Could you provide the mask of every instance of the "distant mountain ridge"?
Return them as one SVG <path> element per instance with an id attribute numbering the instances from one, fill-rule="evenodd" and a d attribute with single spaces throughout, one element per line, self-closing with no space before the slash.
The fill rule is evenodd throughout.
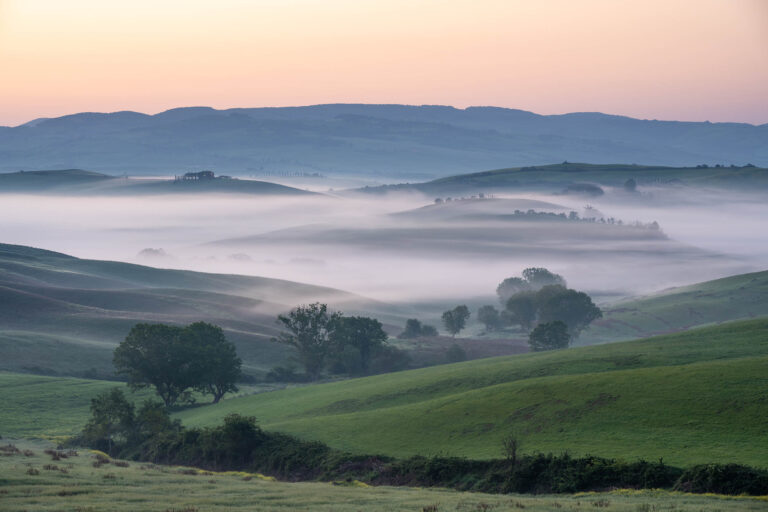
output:
<path id="1" fill-rule="evenodd" d="M 208 168 L 225 173 L 249 175 L 272 172 L 315 172 L 377 177 L 423 178 L 445 176 L 469 170 L 531 165 L 567 160 L 598 163 L 627 162 L 656 165 L 736 164 L 768 165 L 768 125 L 642 120 L 598 113 L 576 113 L 546 116 L 520 110 L 491 107 L 468 107 L 344 104 L 330 104 L 299 107 L 214 109 L 207 107 L 177 108 L 153 115 L 127 111 L 111 113 L 81 113 L 55 118 L 34 120 L 16 127 L 0 127 L 0 170 L 59 168 L 85 168 L 113 172 L 177 174 L 182 171 Z"/>

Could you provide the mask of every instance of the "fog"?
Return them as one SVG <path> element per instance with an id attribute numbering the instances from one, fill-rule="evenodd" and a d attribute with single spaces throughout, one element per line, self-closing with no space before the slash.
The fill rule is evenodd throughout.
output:
<path id="1" fill-rule="evenodd" d="M 422 195 L 273 197 L 229 195 L 114 197 L 74 197 L 19 195 L 0 195 L 0 230 L 3 242 L 45 248 L 84 258 L 116 260 L 160 267 L 263 276 L 334 287 L 384 301 L 412 304 L 427 301 L 443 303 L 492 297 L 497 283 L 529 266 L 545 266 L 565 276 L 571 286 L 590 291 L 602 301 L 768 267 L 768 235 L 763 224 L 768 215 L 768 206 L 757 197 L 704 190 L 648 189 L 630 198 L 611 192 L 598 199 L 534 194 L 499 196 L 493 201 L 468 201 L 417 210 L 433 202 Z M 578 212 L 583 218 L 591 210 L 628 223 L 658 221 L 662 230 L 582 222 L 535 220 L 510 217 L 516 209 L 526 211 L 534 203 L 537 211 Z"/>

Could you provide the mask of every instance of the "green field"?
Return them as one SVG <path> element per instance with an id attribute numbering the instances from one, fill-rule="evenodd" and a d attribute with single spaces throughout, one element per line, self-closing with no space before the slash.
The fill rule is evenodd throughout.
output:
<path id="1" fill-rule="evenodd" d="M 231 399 L 215 407 L 192 408 L 177 415 L 188 425 L 216 424 L 230 411 L 256 416 L 265 428 L 325 442 L 334 447 L 360 453 L 447 455 L 488 458 L 501 456 L 501 440 L 512 433 L 520 438 L 525 452 L 550 451 L 624 458 L 659 459 L 678 465 L 732 461 L 763 467 L 768 466 L 768 401 L 768 319 L 731 323 L 645 340 L 481 360 Z"/>
<path id="2" fill-rule="evenodd" d="M 582 333 L 579 342 L 585 344 L 631 339 L 684 330 L 695 326 L 718 323 L 725 321 L 758 317 L 768 315 L 768 271 L 753 272 L 666 290 L 646 297 L 635 298 L 611 304 L 603 308 L 603 318 L 596 321 Z"/>
<path id="3" fill-rule="evenodd" d="M 625 512 L 673 510 L 683 512 L 752 511 L 765 510 L 766 498 L 734 497 L 684 494 L 659 491 L 621 491 L 567 495 L 522 496 L 518 495 L 492 495 L 436 489 L 369 487 L 359 483 L 295 483 L 277 482 L 256 474 L 199 472 L 183 468 L 131 462 L 125 467 L 109 463 L 94 468 L 95 455 L 87 450 L 55 462 L 42 451 L 47 447 L 40 443 L 20 442 L 15 444 L 21 450 L 29 450 L 26 455 L 19 453 L 0 457 L 0 509 L 48 511 L 76 510 L 212 512 L 221 511 L 435 511 L 517 511 L 523 509 L 538 512 L 560 509 L 578 511 L 601 510 Z"/>
<path id="4" fill-rule="evenodd" d="M 264 428 L 325 442 L 333 447 L 354 452 L 406 456 L 416 454 L 495 458 L 501 456 L 501 440 L 512 433 L 522 441 L 523 452 L 547 451 L 633 459 L 658 459 L 680 466 L 709 462 L 736 462 L 761 467 L 768 467 L 768 370 L 768 318 L 730 323 L 641 340 L 479 360 L 397 373 L 233 397 L 215 406 L 203 405 L 175 413 L 188 426 L 219 424 L 224 415 L 234 412 L 255 416 Z M 5 397 L 0 436 L 44 436 L 74 434 L 87 420 L 89 399 L 96 393 L 118 383 L 6 373 L 0 375 Z"/>

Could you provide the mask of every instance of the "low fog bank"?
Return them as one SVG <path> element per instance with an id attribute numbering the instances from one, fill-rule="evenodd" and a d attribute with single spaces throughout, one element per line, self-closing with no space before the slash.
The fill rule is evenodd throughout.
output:
<path id="1" fill-rule="evenodd" d="M 433 199 L 416 194 L 375 197 L 250 197 L 244 196 L 56 197 L 5 195 L 0 203 L 0 230 L 3 242 L 41 247 L 85 258 L 116 260 L 161 267 L 272 277 L 338 288 L 380 300 L 410 303 L 422 301 L 450 302 L 473 297 L 490 297 L 501 280 L 531 266 L 545 266 L 567 278 L 570 285 L 606 297 L 628 296 L 768 267 L 768 235 L 764 227 L 768 206 L 752 196 L 674 189 L 648 190 L 629 197 L 609 193 L 599 199 L 548 195 L 497 196 L 492 202 L 479 200 L 429 207 Z M 558 218 L 514 216 L 529 209 L 556 214 L 577 211 L 578 222 Z M 624 225 L 635 221 L 660 224 L 661 231 Z M 584 221 L 590 214 L 613 220 L 609 223 Z"/>

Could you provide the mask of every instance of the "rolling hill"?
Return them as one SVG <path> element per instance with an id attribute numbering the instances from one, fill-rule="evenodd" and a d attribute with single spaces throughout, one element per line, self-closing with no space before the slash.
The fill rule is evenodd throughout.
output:
<path id="1" fill-rule="evenodd" d="M 177 416 L 187 425 L 211 425 L 232 412 L 256 416 L 265 428 L 323 441 L 335 447 L 359 453 L 382 453 L 390 455 L 437 454 L 484 458 L 500 456 L 502 439 L 513 434 L 521 440 L 524 452 L 550 451 L 624 458 L 658 459 L 681 465 L 708 462 L 736 462 L 768 467 L 768 443 L 764 443 L 768 432 L 764 419 L 768 413 L 768 319 L 733 322 L 645 340 L 481 360 L 235 398 L 212 407 L 206 406 L 181 412 Z"/>
<path id="2" fill-rule="evenodd" d="M 693 327 L 733 320 L 768 316 L 768 271 L 763 271 L 733 276 L 683 287 L 672 288 L 648 296 L 619 301 L 603 308 L 603 318 L 596 321 L 581 335 L 580 343 L 588 344 L 637 338 L 685 330 Z"/>
<path id="3" fill-rule="evenodd" d="M 738 167 L 718 166 L 714 167 L 679 167 L 617 164 L 593 164 L 564 162 L 559 164 L 506 168 L 451 176 L 420 183 L 408 183 L 360 188 L 356 192 L 379 194 L 394 192 L 419 192 L 431 196 L 458 195 L 521 190 L 551 193 L 559 193 L 574 185 L 595 184 L 621 188 L 627 179 L 634 179 L 639 186 L 663 186 L 678 185 L 718 187 L 744 191 L 765 190 L 768 186 L 768 169 L 754 166 Z"/>
<path id="4" fill-rule="evenodd" d="M 276 279 L 162 269 L 116 262 L 80 259 L 58 253 L 28 247 L 0 244 L 0 370 L 24 371 L 41 374 L 109 377 L 113 372 L 111 362 L 112 352 L 134 324 L 141 322 L 187 323 L 202 320 L 221 325 L 243 359 L 246 374 L 258 374 L 283 361 L 287 355 L 285 348 L 269 341 L 277 332 L 275 316 L 301 303 L 324 301 L 346 312 L 359 312 L 403 324 L 396 308 L 337 290 Z"/>
<path id="5" fill-rule="evenodd" d="M 398 177 L 424 179 L 453 174 L 470 169 L 485 169 L 516 165 L 537 165 L 550 161 L 639 162 L 657 165 L 744 164 L 768 165 L 768 125 L 642 120 L 596 113 L 576 113 L 544 116 L 520 110 L 489 107 L 456 108 L 441 106 L 333 104 L 282 108 L 242 108 L 223 110 L 201 107 L 172 109 L 152 116 L 135 112 L 82 113 L 50 119 L 36 120 L 17 127 L 0 127 L 0 166 L 1 170 L 68 168 L 100 169 L 114 173 L 175 174 L 180 169 L 211 169 L 227 173 L 254 174 L 273 172 L 315 172 L 376 177 L 386 182 Z"/>
<path id="6" fill-rule="evenodd" d="M 522 452 L 551 451 L 645 460 L 661 458 L 670 464 L 685 465 L 708 462 L 733 462 L 768 467 L 768 431 L 764 419 L 768 413 L 768 319 L 738 321 L 650 339 L 557 351 L 486 359 L 364 378 L 243 396 L 175 413 L 187 425 L 214 425 L 231 412 L 255 416 L 263 427 L 325 442 L 334 447 L 358 453 L 449 455 L 484 458 L 501 456 L 501 440 L 512 434 L 522 442 Z M 6 394 L 5 414 L 0 425 L 2 435 L 46 436 L 72 434 L 86 421 L 89 397 L 115 383 L 80 379 L 0 373 L 0 385 L 13 392 Z"/>
<path id="7" fill-rule="evenodd" d="M 154 195 L 197 194 L 229 193 L 259 195 L 307 195 L 312 193 L 299 189 L 265 181 L 217 178 L 208 180 L 192 181 L 175 181 L 171 179 L 147 179 L 110 176 L 105 174 L 77 169 L 61 169 L 63 170 L 23 171 L 7 173 L 0 173 L 0 193 L 91 195 L 122 195 L 131 196 Z"/>

